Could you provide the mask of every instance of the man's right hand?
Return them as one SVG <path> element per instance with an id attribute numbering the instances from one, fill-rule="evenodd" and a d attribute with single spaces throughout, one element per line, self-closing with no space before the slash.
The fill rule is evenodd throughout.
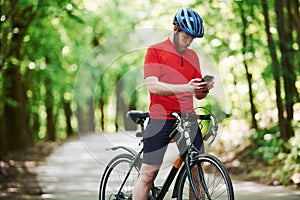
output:
<path id="1" fill-rule="evenodd" d="M 188 84 L 189 85 L 191 89 L 190 93 L 194 94 L 198 94 L 198 93 L 207 91 L 211 88 L 209 88 L 209 84 L 211 84 L 211 82 L 209 83 L 200 81 L 202 80 L 198 78 L 194 78 L 196 79 L 192 79 Z"/>

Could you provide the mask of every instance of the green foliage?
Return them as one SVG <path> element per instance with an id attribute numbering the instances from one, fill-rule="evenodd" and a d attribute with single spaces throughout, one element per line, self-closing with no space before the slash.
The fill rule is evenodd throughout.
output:
<path id="1" fill-rule="evenodd" d="M 271 174 L 265 174 L 265 176 L 270 176 L 271 179 L 279 181 L 280 184 L 286 185 L 292 183 L 299 184 L 300 164 L 300 139 L 299 128 L 298 130 L 298 134 L 291 138 L 288 143 L 284 143 L 282 139 L 280 138 L 280 134 L 277 127 L 272 128 L 272 129 L 256 131 L 250 138 L 250 141 L 252 141 L 251 149 L 249 153 L 253 156 L 255 160 L 260 161 L 260 157 L 268 166 L 273 169 L 269 172 L 267 172 Z M 258 170 L 260 169 L 253 169 L 253 171 Z"/>
<path id="2" fill-rule="evenodd" d="M 279 166 L 278 166 L 276 172 L 275 170 L 274 176 L 278 178 L 281 183 L 286 185 L 292 183 L 300 185 L 300 153 L 299 155 L 300 149 L 300 133 L 298 128 L 298 132 L 295 135 L 295 136 L 290 139 L 287 145 L 288 150 L 290 151 L 287 153 L 283 153 L 279 154 L 277 158 L 280 162 Z"/>
<path id="3" fill-rule="evenodd" d="M 280 153 L 283 152 L 282 146 L 283 142 L 280 138 L 280 132 L 279 132 L 277 127 L 275 127 L 271 129 L 259 130 L 254 132 L 250 139 L 254 147 L 254 151 L 252 152 L 253 156 L 258 157 L 262 157 L 262 158 L 266 163 L 271 164 L 274 162 L 274 158 Z"/>

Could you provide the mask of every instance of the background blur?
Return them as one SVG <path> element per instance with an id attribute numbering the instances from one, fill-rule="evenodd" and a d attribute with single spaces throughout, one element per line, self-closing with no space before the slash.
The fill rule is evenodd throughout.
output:
<path id="1" fill-rule="evenodd" d="M 65 139 L 75 134 L 117 132 L 121 130 L 131 130 L 136 128 L 123 117 L 127 111 L 133 109 L 146 111 L 149 103 L 146 89 L 143 84 L 143 60 L 147 46 L 156 40 L 165 39 L 172 30 L 172 21 L 177 10 L 183 7 L 189 7 L 199 12 L 205 23 L 205 38 L 195 40 L 192 48 L 199 53 L 203 73 L 216 75 L 218 88 L 201 105 L 209 108 L 220 116 L 221 136 L 217 149 L 220 153 L 229 151 L 234 152 L 233 160 L 240 154 L 239 161 L 234 163 L 240 167 L 242 160 L 254 160 L 273 167 L 264 173 L 283 184 L 300 184 L 300 50 L 300 27 L 299 0 L 227 0 L 191 1 L 171 0 L 98 0 L 55 0 L 51 1 L 37 0 L 0 0 L 1 11 L 0 16 L 0 49 L 0 159 L 11 151 L 24 149 L 41 141 Z"/>

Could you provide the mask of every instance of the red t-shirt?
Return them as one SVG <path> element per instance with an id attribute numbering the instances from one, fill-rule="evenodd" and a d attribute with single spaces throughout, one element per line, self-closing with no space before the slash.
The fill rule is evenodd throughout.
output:
<path id="1" fill-rule="evenodd" d="M 151 76 L 157 77 L 160 82 L 171 84 L 187 84 L 191 79 L 196 78 L 202 78 L 199 59 L 196 53 L 192 49 L 187 49 L 185 53 L 181 55 L 177 52 L 173 43 L 168 39 L 167 40 L 149 47 L 146 54 L 144 64 L 144 78 Z M 170 113 L 175 111 L 176 112 L 182 112 L 189 113 L 193 111 L 193 95 L 190 93 L 184 93 L 180 94 L 165 96 L 150 94 L 150 104 L 149 108 L 151 119 L 170 119 Z"/>

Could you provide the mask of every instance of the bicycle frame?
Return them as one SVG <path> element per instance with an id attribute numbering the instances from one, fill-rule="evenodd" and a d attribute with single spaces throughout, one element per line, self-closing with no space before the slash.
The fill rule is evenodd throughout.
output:
<path id="1" fill-rule="evenodd" d="M 186 169 L 187 171 L 187 175 L 193 192 L 197 200 L 199 197 L 196 190 L 195 184 L 193 180 L 191 170 L 191 166 L 188 164 L 190 163 L 192 158 L 190 158 L 193 153 L 194 152 L 188 152 L 184 158 L 184 160 L 182 159 L 179 155 L 176 159 L 162 187 L 158 193 L 156 198 L 154 199 L 157 200 L 163 200 L 179 170 L 181 168 L 181 170 L 178 174 L 182 174 Z M 129 170 L 126 175 L 123 181 L 119 190 L 118 195 L 120 195 L 121 191 L 127 180 L 130 174 L 132 169 L 135 165 L 136 163 L 140 164 L 141 159 L 140 157 L 143 151 L 143 148 L 140 152 L 136 153 L 135 152 L 134 158 L 135 157 L 131 165 Z M 208 199 L 211 199 L 204 178 L 203 171 L 201 167 L 198 168 L 198 169 L 200 180 L 200 181 Z M 173 191 L 172 198 L 176 198 L 178 190 L 179 178 L 181 176 L 178 176 L 175 183 Z M 126 147 L 120 146 L 115 147 L 110 149 L 113 150 L 122 149 L 127 151 L 132 154 L 134 150 L 131 149 Z M 181 167 L 183 162 L 184 161 L 185 165 L 186 166 L 182 168 Z"/>
<path id="2" fill-rule="evenodd" d="M 162 200 L 165 196 L 169 188 L 175 177 L 183 162 L 182 158 L 179 156 L 178 156 L 174 163 L 172 168 L 168 175 L 166 180 L 163 185 L 156 199 L 157 200 Z M 176 187 L 177 186 L 173 187 L 176 188 Z M 176 182 L 178 182 L 177 180 Z"/>
<path id="3" fill-rule="evenodd" d="M 186 171 L 191 187 L 196 199 L 200 199 L 196 188 L 196 184 L 193 179 L 192 170 L 192 166 L 190 166 L 190 163 L 193 162 L 194 156 L 199 153 L 193 146 L 189 146 L 187 152 L 183 155 L 179 155 L 175 161 L 172 168 L 169 173 L 162 187 L 156 195 L 155 200 L 163 200 L 171 185 L 176 175 L 179 170 L 179 175 L 177 176 L 173 191 L 172 198 L 177 197 L 179 186 L 180 178 L 182 174 Z M 133 168 L 137 163 L 140 168 L 142 159 L 141 160 L 141 155 L 143 152 L 143 148 L 137 153 L 136 151 L 130 148 L 122 146 L 119 146 L 108 149 L 113 150 L 122 149 L 130 153 L 134 158 L 129 170 L 126 175 L 122 183 L 117 195 L 120 196 L 122 189 L 126 182 Z M 201 166 L 197 167 L 200 179 L 200 183 L 205 193 L 207 199 L 212 199 L 208 191 L 208 188 L 205 182 L 203 170 Z M 146 118 L 135 118 L 140 121 L 136 122 L 141 126 L 141 130 L 142 136 L 144 132 L 144 128 L 143 124 Z M 213 136 L 215 139 L 215 133 L 216 129 L 209 132 L 209 136 Z M 210 115 L 202 116 L 202 119 L 211 119 Z M 174 131 L 169 135 L 176 134 Z M 152 192 L 155 187 L 150 189 Z M 184 161 L 184 167 L 181 166 Z M 203 139 L 206 140 L 205 136 Z"/>

